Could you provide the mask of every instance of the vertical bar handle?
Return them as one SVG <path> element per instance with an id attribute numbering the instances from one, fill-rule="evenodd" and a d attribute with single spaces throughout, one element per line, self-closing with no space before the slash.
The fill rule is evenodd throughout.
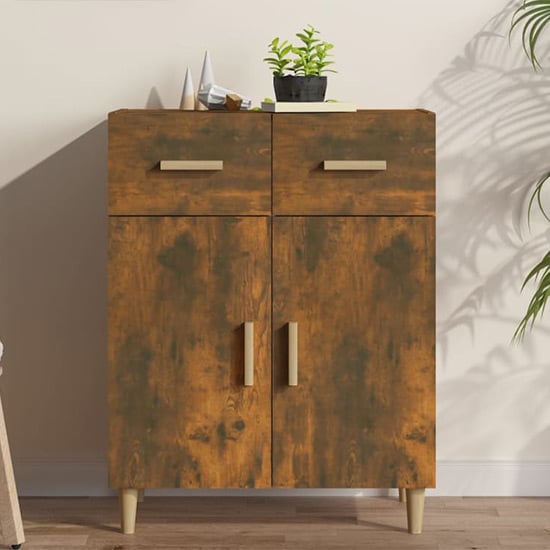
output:
<path id="1" fill-rule="evenodd" d="M 288 327 L 288 386 L 298 386 L 298 322 L 289 322 Z"/>
<path id="2" fill-rule="evenodd" d="M 253 386 L 254 376 L 254 322 L 245 322 L 244 325 L 244 386 Z"/>

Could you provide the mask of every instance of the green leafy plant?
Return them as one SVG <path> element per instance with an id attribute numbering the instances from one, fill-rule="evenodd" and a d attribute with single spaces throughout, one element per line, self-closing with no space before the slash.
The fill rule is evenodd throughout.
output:
<path id="1" fill-rule="evenodd" d="M 525 315 L 519 324 L 515 332 L 513 337 L 515 341 L 521 341 L 523 338 L 527 329 L 532 327 L 537 317 L 543 315 L 550 293 L 550 252 L 547 252 L 540 262 L 538 262 L 528 275 L 525 280 L 522 286 L 522 290 L 530 280 L 538 280 L 538 285 L 530 301 Z"/>
<path id="2" fill-rule="evenodd" d="M 513 16 L 510 31 L 510 35 L 518 25 L 523 25 L 522 36 L 522 44 L 525 52 L 532 64 L 535 70 L 541 67 L 536 55 L 536 46 L 542 32 L 550 21 L 550 0 L 524 0 L 523 4 L 515 11 Z"/>
<path id="3" fill-rule="evenodd" d="M 525 315 L 521 320 L 513 336 L 513 341 L 519 342 L 523 339 L 527 330 L 532 328 L 537 318 L 543 316 L 547 302 L 550 297 L 550 250 L 543 257 L 532 269 L 525 279 L 521 288 L 522 292 L 530 281 L 538 281 L 538 284 L 528 305 Z M 550 221 L 542 203 L 541 195 L 543 186 L 550 177 L 550 171 L 538 181 L 534 191 L 530 199 L 528 209 L 529 220 L 534 203 L 536 202 L 540 210 L 545 218 Z"/>
<path id="4" fill-rule="evenodd" d="M 262 60 L 267 62 L 274 75 L 279 76 L 283 76 L 288 67 L 292 62 L 288 55 L 292 50 L 292 45 L 285 40 L 281 42 L 279 37 L 275 37 L 269 45 L 268 53 L 271 55 Z"/>
<path id="5" fill-rule="evenodd" d="M 295 33 L 302 43 L 296 47 L 286 40 L 281 41 L 279 37 L 274 38 L 268 46 L 268 52 L 269 56 L 263 59 L 269 66 L 274 76 L 284 76 L 289 73 L 298 76 L 319 76 L 327 72 L 335 72 L 337 71 L 327 68 L 335 62 L 329 60 L 334 45 L 325 41 L 321 41 L 317 36 L 321 33 L 311 25 L 307 25 L 301 32 Z"/>
<path id="6" fill-rule="evenodd" d="M 525 0 L 513 14 L 510 30 L 510 37 L 515 28 L 522 27 L 522 42 L 523 48 L 534 69 L 538 70 L 541 66 L 536 54 L 536 48 L 543 31 L 550 22 L 550 0 Z M 543 257 L 532 269 L 525 279 L 521 288 L 524 289 L 529 282 L 538 280 L 538 284 L 528 305 L 527 310 L 514 333 L 513 340 L 519 343 L 524 337 L 527 329 L 531 329 L 537 319 L 543 316 L 546 305 L 550 297 L 550 250 Z M 550 178 L 550 171 L 540 178 L 530 198 L 528 210 L 528 220 L 535 202 L 545 218 L 550 221 L 542 203 L 541 196 L 543 187 Z"/>

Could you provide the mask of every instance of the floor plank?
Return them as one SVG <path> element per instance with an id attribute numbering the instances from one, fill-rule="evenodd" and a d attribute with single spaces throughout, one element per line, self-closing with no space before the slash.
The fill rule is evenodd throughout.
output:
<path id="1" fill-rule="evenodd" d="M 123 535 L 119 532 L 118 503 L 115 498 L 22 498 L 21 503 L 26 539 L 24 549 L 65 550 L 174 550 L 341 550 L 348 549 L 391 550 L 395 549 L 424 550 L 523 550 L 550 549 L 550 498 L 427 498 L 423 535 L 411 536 L 406 532 L 406 507 L 394 498 L 334 497 L 217 497 L 147 498 L 138 508 L 136 535 Z"/>

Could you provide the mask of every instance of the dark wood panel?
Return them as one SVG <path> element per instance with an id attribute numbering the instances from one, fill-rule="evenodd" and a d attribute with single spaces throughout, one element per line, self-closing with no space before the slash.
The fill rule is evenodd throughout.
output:
<path id="1" fill-rule="evenodd" d="M 432 112 L 413 110 L 377 111 L 350 113 L 278 114 L 273 116 L 273 202 L 275 214 L 319 214 L 420 215 L 433 214 L 435 210 L 435 116 Z M 387 171 L 323 171 L 323 160 L 387 160 Z"/>
<path id="2" fill-rule="evenodd" d="M 161 110 L 131 111 L 123 110 L 109 114 L 109 214 L 268 214 L 271 206 L 271 115 L 264 113 L 198 112 Z M 223 171 L 160 171 L 160 160 L 224 160 Z"/>
<path id="3" fill-rule="evenodd" d="M 116 487 L 265 487 L 271 484 L 271 412 L 270 325 L 271 303 L 269 223 L 268 218 L 161 218 L 110 218 L 109 283 L 109 340 L 110 486 Z M 244 387 L 243 360 L 243 324 L 246 320 L 255 322 L 255 375 L 253 387 Z"/>
<path id="4" fill-rule="evenodd" d="M 274 219 L 273 262 L 274 386 L 273 424 L 273 478 L 275 487 L 433 487 L 435 480 L 434 259 L 434 220 L 430 217 L 407 218 L 282 217 Z M 298 387 L 287 387 L 288 321 L 298 321 Z"/>

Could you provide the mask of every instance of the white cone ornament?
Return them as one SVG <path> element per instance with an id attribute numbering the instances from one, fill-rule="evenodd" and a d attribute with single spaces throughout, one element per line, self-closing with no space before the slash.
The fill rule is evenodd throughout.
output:
<path id="1" fill-rule="evenodd" d="M 182 96 L 180 104 L 180 109 L 185 110 L 195 110 L 195 96 L 191 73 L 189 67 L 187 67 L 183 88 Z"/>
<path id="2" fill-rule="evenodd" d="M 207 110 L 206 105 L 201 102 L 201 98 L 207 98 L 209 90 L 214 83 L 215 79 L 210 56 L 209 51 L 207 50 L 204 57 L 200 80 L 199 84 L 198 93 L 197 110 Z"/>

